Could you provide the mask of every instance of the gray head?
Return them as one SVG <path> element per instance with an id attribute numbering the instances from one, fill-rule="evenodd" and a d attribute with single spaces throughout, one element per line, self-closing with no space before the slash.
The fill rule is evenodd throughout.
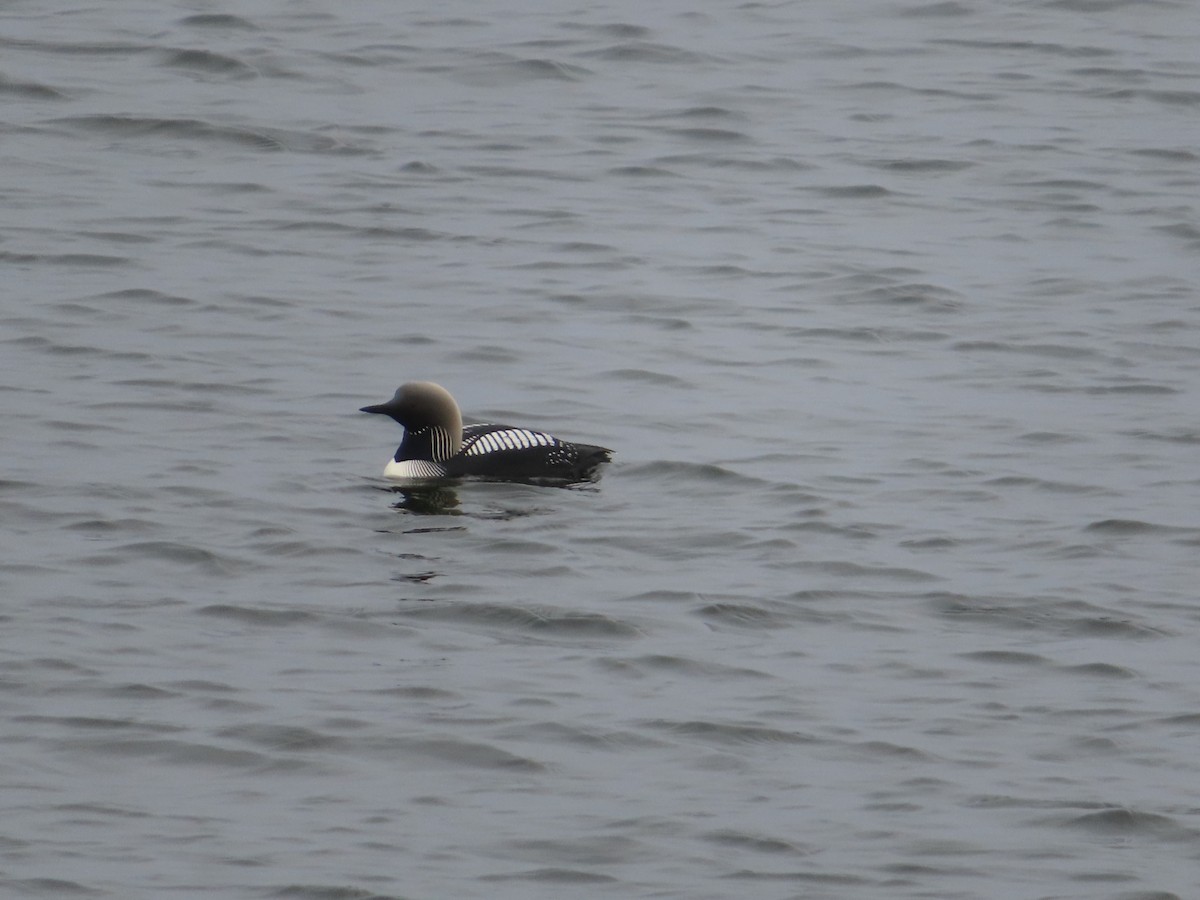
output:
<path id="1" fill-rule="evenodd" d="M 434 382 L 409 382 L 398 388 L 392 399 L 385 403 L 361 408 L 363 412 L 388 415 L 406 429 L 406 439 L 424 434 L 428 428 L 432 433 L 433 443 L 437 451 L 433 458 L 440 458 L 457 453 L 461 447 L 462 435 L 462 421 L 460 409 L 451 394 L 444 388 Z"/>

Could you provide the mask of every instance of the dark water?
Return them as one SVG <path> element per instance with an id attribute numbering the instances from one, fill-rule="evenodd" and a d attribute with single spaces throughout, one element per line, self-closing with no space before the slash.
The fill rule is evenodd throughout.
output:
<path id="1" fill-rule="evenodd" d="M 5 415 L 0 696 L 5 823 L 0 830 L 0 894 L 13 897 L 410 898 L 1188 898 L 1200 879 L 1198 497 L 1200 21 L 1191 2 L 1066 1 L 1005 3 L 594 4 L 566 9 L 372 3 L 7 5 L 1 15 L 0 391 Z M 419 377 L 447 384 L 470 414 L 615 447 L 617 460 L 594 490 L 478 484 L 408 501 L 379 478 L 399 429 L 354 411 Z"/>

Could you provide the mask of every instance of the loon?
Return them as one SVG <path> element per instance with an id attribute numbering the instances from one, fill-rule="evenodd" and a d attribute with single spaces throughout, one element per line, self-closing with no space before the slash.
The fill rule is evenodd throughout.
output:
<path id="1" fill-rule="evenodd" d="M 610 460 L 613 451 L 599 446 L 567 442 L 542 432 L 499 424 L 481 424 L 463 425 L 460 408 L 448 390 L 432 382 L 411 382 L 402 385 L 388 402 L 361 408 L 362 412 L 388 415 L 405 429 L 403 441 L 385 468 L 384 477 L 397 480 L 416 481 L 469 477 L 485 479 L 567 484 L 596 480 L 598 467 Z"/>

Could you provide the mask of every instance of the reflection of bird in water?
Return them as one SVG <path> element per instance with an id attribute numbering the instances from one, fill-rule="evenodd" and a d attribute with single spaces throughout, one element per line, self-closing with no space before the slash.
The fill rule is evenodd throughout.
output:
<path id="1" fill-rule="evenodd" d="M 459 498 L 454 488 L 409 488 L 393 487 L 393 491 L 400 495 L 400 499 L 391 505 L 393 509 L 424 515 L 461 515 Z"/>

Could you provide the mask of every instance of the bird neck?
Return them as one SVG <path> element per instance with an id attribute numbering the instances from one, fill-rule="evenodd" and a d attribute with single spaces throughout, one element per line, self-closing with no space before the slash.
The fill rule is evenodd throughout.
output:
<path id="1" fill-rule="evenodd" d="M 456 434 L 445 428 L 437 426 L 425 426 L 417 429 L 406 428 L 404 437 L 395 457 L 396 461 L 419 459 L 431 459 L 437 462 L 443 462 L 455 456 L 461 448 L 461 430 Z"/>

